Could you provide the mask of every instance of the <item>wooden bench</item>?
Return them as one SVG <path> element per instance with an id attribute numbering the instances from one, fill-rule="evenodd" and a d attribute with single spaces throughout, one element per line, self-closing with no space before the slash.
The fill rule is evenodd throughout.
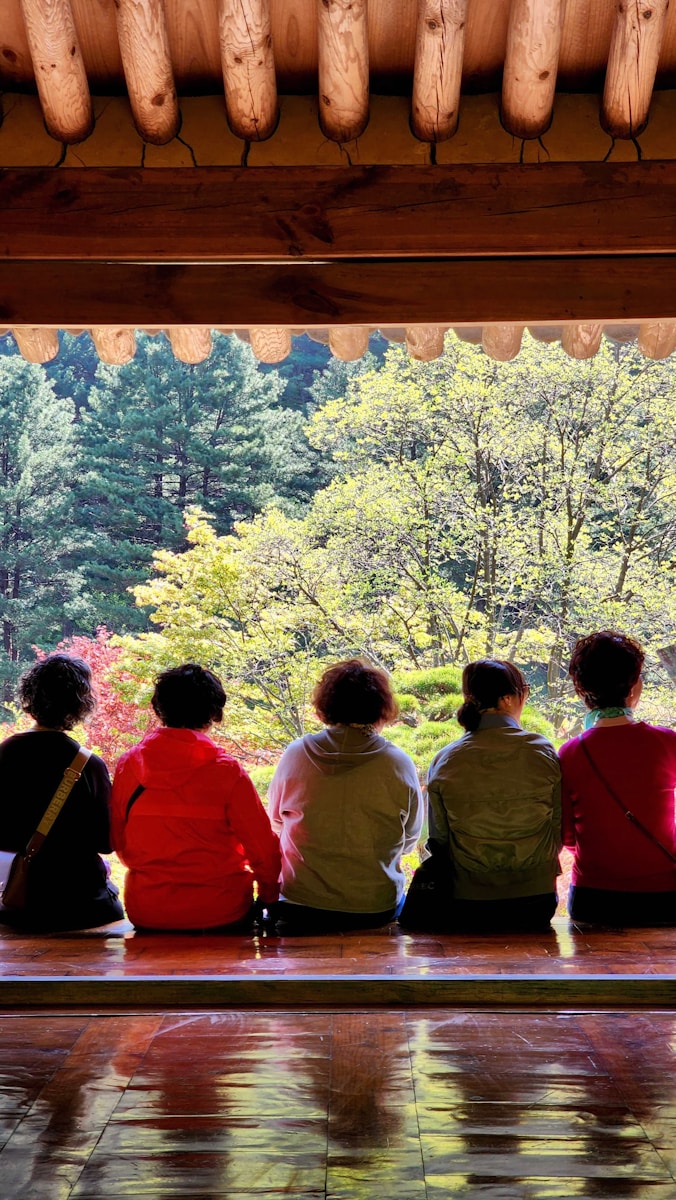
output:
<path id="1" fill-rule="evenodd" d="M 543 1005 L 550 1008 L 648 1005 L 652 1007 L 676 1005 L 676 929 L 585 930 L 557 917 L 549 934 L 477 936 L 406 934 L 395 925 L 376 931 L 296 938 L 175 934 L 137 934 L 126 920 L 95 931 L 34 936 L 5 931 L 0 936 L 0 1004 L 1 1008 L 81 1006 L 96 1007 L 152 1006 L 209 1007 L 350 1005 L 451 1005 L 474 1006 Z"/>

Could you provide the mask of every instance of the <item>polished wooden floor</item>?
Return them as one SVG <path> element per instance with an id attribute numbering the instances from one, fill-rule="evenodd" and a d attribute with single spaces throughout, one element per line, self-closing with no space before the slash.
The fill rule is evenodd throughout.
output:
<path id="1" fill-rule="evenodd" d="M 102 1016 L 56 1013 L 0 1017 L 0 1192 L 3 1199 L 74 1200 L 177 1197 L 267 1200 L 287 1194 L 311 1200 L 424 1200 L 548 1200 L 634 1197 L 649 1200 L 674 1200 L 676 1193 L 676 1014 L 663 1012 L 552 1013 L 398 1009 L 366 1012 L 166 1012 Z"/>

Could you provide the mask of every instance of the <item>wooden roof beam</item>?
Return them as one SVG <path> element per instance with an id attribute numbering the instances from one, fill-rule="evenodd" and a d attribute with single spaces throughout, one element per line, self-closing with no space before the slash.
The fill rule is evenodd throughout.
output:
<path id="1" fill-rule="evenodd" d="M 455 133 L 458 124 L 467 6 L 467 0 L 419 0 L 412 102 L 412 126 L 414 134 L 423 141 L 438 142 L 449 138 Z"/>
<path id="2" fill-rule="evenodd" d="M 339 142 L 345 142 L 357 138 L 367 126 L 369 113 L 369 69 L 367 0 L 317 0 L 318 18 L 319 111 L 321 128 L 327 138 Z"/>
<path id="3" fill-rule="evenodd" d="M 671 254 L 676 251 L 673 215 L 676 208 L 676 162 L 620 163 L 517 165 L 308 168 L 165 168 L 161 170 L 69 168 L 67 172 L 32 168 L 0 170 L 0 258 L 129 260 L 181 262 L 257 260 L 322 261 L 346 258 L 489 257 L 493 255 Z"/>
<path id="4" fill-rule="evenodd" d="M 163 0 L 115 0 L 116 19 L 121 57 L 135 125 L 144 141 L 159 145 L 167 143 L 175 137 L 180 127 L 180 115 L 173 72 Z"/>
<path id="5" fill-rule="evenodd" d="M 175 357 L 181 362 L 194 365 L 206 360 L 212 352 L 212 338 L 210 329 L 191 326 L 179 326 L 170 328 L 166 331 L 172 346 Z"/>
<path id="6" fill-rule="evenodd" d="M 249 339 L 252 351 L 258 360 L 267 364 L 274 364 L 282 361 L 288 357 L 292 347 L 291 329 L 282 327 L 256 327 L 249 330 Z"/>
<path id="7" fill-rule="evenodd" d="M 329 330 L 329 346 L 333 356 L 343 361 L 356 361 L 362 358 L 368 349 L 369 339 L 369 327 L 343 325 L 334 327 Z"/>
<path id="8" fill-rule="evenodd" d="M 278 103 L 269 0 L 218 0 L 221 61 L 228 119 L 232 131 L 239 137 L 248 141 L 261 141 L 267 139 L 275 130 L 278 120 Z"/>
<path id="9" fill-rule="evenodd" d="M 482 333 L 482 347 L 488 356 L 497 361 L 510 361 L 518 355 L 521 347 L 524 326 L 505 323 L 497 323 L 484 326 Z"/>
<path id="10" fill-rule="evenodd" d="M 50 134 L 59 141 L 69 143 L 83 141 L 91 132 L 94 121 L 92 104 L 70 0 L 20 0 L 39 95 L 47 128 Z"/>
<path id="11" fill-rule="evenodd" d="M 58 333 L 55 328 L 24 326 L 15 326 L 11 330 L 19 350 L 26 361 L 37 364 L 42 364 L 52 360 L 57 357 L 59 350 L 59 342 Z"/>
<path id="12" fill-rule="evenodd" d="M 642 354 L 651 359 L 663 359 L 669 357 L 676 349 L 676 321 L 660 321 L 641 324 L 638 337 L 638 346 Z"/>
<path id="13" fill-rule="evenodd" d="M 150 313 L 165 328 L 178 324 L 218 328 L 361 325 L 385 329 L 442 323 L 454 325 L 506 324 L 670 321 L 676 319 L 676 254 L 619 254 L 435 259 L 345 259 L 321 262 L 212 263 L 10 260 L 0 257 L 0 326 L 144 326 Z"/>
<path id="14" fill-rule="evenodd" d="M 123 365 L 134 358 L 136 350 L 135 334 L 133 329 L 124 328 L 100 327 L 90 329 L 90 334 L 98 355 L 102 362 L 113 365 Z"/>
<path id="15" fill-rule="evenodd" d="M 502 101 L 502 117 L 505 127 L 515 136 L 522 138 L 535 138 L 544 133 L 550 124 L 555 91 L 562 34 L 565 0 L 512 0 L 510 11 L 503 78 Z"/>
<path id="16" fill-rule="evenodd" d="M 603 323 L 581 323 L 565 325 L 562 330 L 561 343 L 564 350 L 569 356 L 575 359 L 582 360 L 594 357 L 600 346 L 603 330 Z"/>
<path id="17" fill-rule="evenodd" d="M 649 110 L 666 23 L 669 0 L 618 0 L 610 48 L 601 112 L 602 124 L 610 135 L 620 138 L 631 138 L 639 135 L 647 123 Z"/>

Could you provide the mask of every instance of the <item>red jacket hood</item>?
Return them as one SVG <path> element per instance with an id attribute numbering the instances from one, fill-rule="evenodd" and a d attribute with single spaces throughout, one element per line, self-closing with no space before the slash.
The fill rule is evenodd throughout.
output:
<path id="1" fill-rule="evenodd" d="M 149 733 L 126 757 L 132 760 L 137 777 L 147 787 L 150 781 L 153 787 L 170 789 L 181 786 L 201 767 L 223 755 L 223 751 L 204 733 L 190 729 L 162 727 Z"/>

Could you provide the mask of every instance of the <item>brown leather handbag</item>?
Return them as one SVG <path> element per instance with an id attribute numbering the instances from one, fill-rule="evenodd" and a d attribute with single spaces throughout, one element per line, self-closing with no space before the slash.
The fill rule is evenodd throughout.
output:
<path id="1" fill-rule="evenodd" d="M 13 911 L 21 911 L 27 907 L 29 883 L 31 867 L 48 834 L 75 784 L 79 780 L 92 751 L 80 746 L 75 757 L 67 768 L 36 830 L 27 844 L 25 851 L 15 854 L 2 894 L 2 900 L 4 907 Z"/>

